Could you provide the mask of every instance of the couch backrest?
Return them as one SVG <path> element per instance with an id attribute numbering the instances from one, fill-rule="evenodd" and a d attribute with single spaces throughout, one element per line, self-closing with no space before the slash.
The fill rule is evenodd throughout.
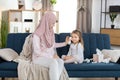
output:
<path id="1" fill-rule="evenodd" d="M 25 38 L 31 33 L 9 33 L 7 37 L 7 44 L 6 48 L 11 48 L 17 52 L 19 54 L 21 51 L 23 47 L 23 45 L 25 41 Z M 57 34 L 55 34 L 55 39 L 57 43 L 59 40 L 59 35 Z"/>
<path id="2" fill-rule="evenodd" d="M 85 58 L 92 58 L 92 56 L 95 52 L 96 54 L 96 48 L 99 48 L 100 50 L 105 49 L 110 49 L 110 40 L 109 35 L 105 34 L 93 33 L 83 33 L 82 37 L 83 35 L 84 47 L 84 54 Z M 8 33 L 7 42 L 7 48 L 11 48 L 15 50 L 16 52 L 20 53 L 22 49 L 25 39 L 30 33 L 10 33 L 9 35 Z M 64 42 L 66 37 L 66 36 L 70 36 L 70 33 L 61 33 L 59 34 L 55 34 L 55 38 L 56 42 Z M 69 49 L 69 45 L 66 46 L 61 48 L 57 48 L 58 55 L 60 56 L 64 54 L 68 54 L 67 53 Z"/>
<path id="3" fill-rule="evenodd" d="M 25 39 L 29 34 L 30 33 L 9 33 L 7 39 L 7 46 L 5 47 L 10 48 L 11 48 L 17 52 L 18 53 L 20 53 L 22 49 Z"/>
<path id="4" fill-rule="evenodd" d="M 105 34 L 93 33 L 83 33 L 82 35 L 84 43 L 84 57 L 87 58 L 92 58 L 92 55 L 96 53 L 96 48 L 101 49 L 99 50 L 106 49 L 110 49 L 111 48 L 109 35 Z M 67 47 L 64 47 L 57 49 L 59 54 L 60 57 L 62 54 L 67 54 L 69 47 L 70 46 L 65 46 Z M 65 37 L 71 35 L 68 33 L 63 33 L 59 34 L 59 42 L 61 42 L 65 41 Z"/>

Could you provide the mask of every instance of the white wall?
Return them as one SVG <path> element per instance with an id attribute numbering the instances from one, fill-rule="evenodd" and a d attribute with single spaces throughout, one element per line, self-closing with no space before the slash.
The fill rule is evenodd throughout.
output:
<path id="1" fill-rule="evenodd" d="M 0 0 L 0 21 L 1 19 L 1 12 L 5 10 L 14 9 L 18 9 L 18 1 L 16 0 L 12 0 L 12 3 L 11 0 Z"/>
<path id="2" fill-rule="evenodd" d="M 99 33 L 100 31 L 100 22 L 101 8 L 101 0 L 93 0 L 93 5 L 92 18 L 92 32 Z M 110 27 L 111 23 L 108 13 L 106 16 L 106 26 L 104 26 L 104 13 L 102 17 L 102 21 L 101 28 L 107 27 L 105 28 L 112 28 Z M 120 7 L 120 0 L 107 0 L 107 12 L 109 12 L 109 6 L 112 5 L 119 5 Z M 115 22 L 115 28 L 120 28 L 120 13 L 115 20 L 114 24 Z M 106 0 L 103 0 L 103 6 L 102 4 L 103 13 L 105 9 L 104 2 Z"/>
<path id="3" fill-rule="evenodd" d="M 101 4 L 101 0 L 93 0 L 93 4 L 92 8 L 93 6 L 92 11 L 92 32 L 97 33 L 101 32 L 100 31 L 100 14 Z"/>
<path id="4" fill-rule="evenodd" d="M 0 21 L 1 19 L 1 12 L 4 10 L 14 9 L 18 9 L 18 0 L 0 0 Z M 34 0 L 25 0 L 25 9 L 30 10 L 32 10 L 32 5 L 33 1 L 36 1 Z"/>

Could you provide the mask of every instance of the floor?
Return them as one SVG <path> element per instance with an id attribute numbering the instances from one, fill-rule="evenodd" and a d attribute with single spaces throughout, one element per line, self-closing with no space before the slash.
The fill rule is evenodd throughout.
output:
<path id="1" fill-rule="evenodd" d="M 113 78 L 70 78 L 70 80 L 116 80 Z"/>
<path id="2" fill-rule="evenodd" d="M 68 80 L 116 80 L 113 78 L 71 78 Z M 19 80 L 16 78 L 7 78 L 4 80 Z M 0 78 L 0 80 L 1 80 L 1 79 Z M 120 80 L 120 79 L 119 78 L 119 80 Z"/>

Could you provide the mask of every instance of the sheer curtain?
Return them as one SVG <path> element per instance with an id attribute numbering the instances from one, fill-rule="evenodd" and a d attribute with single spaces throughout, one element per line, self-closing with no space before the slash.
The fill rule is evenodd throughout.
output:
<path id="1" fill-rule="evenodd" d="M 50 1 L 51 0 L 42 0 L 42 8 L 43 10 L 47 10 L 51 8 Z"/>
<path id="2" fill-rule="evenodd" d="M 77 0 L 57 0 L 57 4 L 54 5 L 54 9 L 55 11 L 59 11 L 59 26 L 58 33 L 65 32 L 72 32 L 75 28 L 76 30 L 76 24 L 77 18 L 76 20 L 77 16 L 77 9 L 78 11 L 77 6 Z M 51 9 L 50 8 L 50 2 L 49 4 L 50 0 L 42 0 L 43 10 Z"/>
<path id="3" fill-rule="evenodd" d="M 90 33 L 91 32 L 92 18 L 92 0 L 79 0 L 77 1 L 78 3 L 78 8 L 79 8 L 77 12 L 77 27 L 76 28 L 82 32 L 86 33 Z"/>
<path id="4" fill-rule="evenodd" d="M 76 25 L 77 11 L 77 0 L 57 0 L 57 4 L 54 6 L 54 10 L 59 11 L 59 33 L 64 32 L 72 32 L 75 28 L 76 30 Z"/>

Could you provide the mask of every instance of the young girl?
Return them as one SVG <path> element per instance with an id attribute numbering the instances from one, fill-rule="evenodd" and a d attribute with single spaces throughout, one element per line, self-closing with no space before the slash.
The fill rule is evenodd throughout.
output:
<path id="1" fill-rule="evenodd" d="M 66 55 L 62 55 L 62 59 L 64 60 L 64 63 L 82 63 L 84 59 L 83 50 L 84 50 L 83 46 L 83 42 L 81 32 L 77 30 L 74 30 L 71 34 L 71 42 L 68 54 Z"/>

